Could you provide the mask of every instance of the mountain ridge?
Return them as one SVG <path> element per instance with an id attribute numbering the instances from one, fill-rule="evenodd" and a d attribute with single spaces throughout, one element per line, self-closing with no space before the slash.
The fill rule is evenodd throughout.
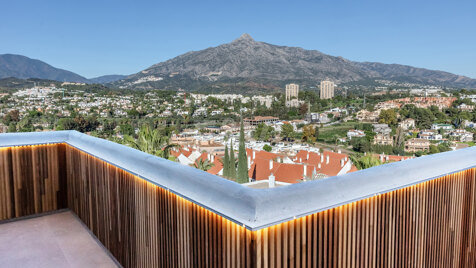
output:
<path id="1" fill-rule="evenodd" d="M 194 90 L 198 87 L 211 87 L 221 83 L 225 87 L 230 84 L 240 83 L 244 80 L 280 87 L 285 82 L 300 81 L 306 84 L 315 84 L 324 79 L 330 79 L 338 83 L 352 82 L 369 79 L 394 79 L 410 81 L 433 85 L 476 88 L 476 80 L 471 78 L 442 71 L 438 71 L 398 64 L 387 64 L 375 62 L 358 62 L 349 60 L 342 57 L 328 55 L 317 50 L 307 50 L 303 48 L 275 45 L 264 42 L 256 41 L 248 34 L 244 34 L 231 42 L 201 50 L 188 52 L 163 62 L 158 63 L 112 84 L 123 87 L 130 87 L 139 89 L 156 88 L 172 89 L 178 86 L 177 80 L 188 81 L 191 86 L 190 90 Z"/>
<path id="2" fill-rule="evenodd" d="M 0 54 L 0 79 L 12 77 L 20 79 L 30 79 L 34 78 L 38 79 L 51 80 L 62 82 L 98 83 L 110 83 L 125 78 L 125 75 L 106 75 L 88 79 L 73 72 L 55 67 L 47 63 L 37 59 L 33 59 L 22 55 L 12 54 Z"/>

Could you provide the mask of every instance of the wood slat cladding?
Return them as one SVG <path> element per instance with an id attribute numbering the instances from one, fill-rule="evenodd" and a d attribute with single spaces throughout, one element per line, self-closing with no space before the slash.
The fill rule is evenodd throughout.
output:
<path id="1" fill-rule="evenodd" d="M 68 203 L 70 209 L 76 213 L 98 238 L 125 267 L 250 267 L 254 263 L 251 250 L 252 238 L 251 232 L 238 225 L 168 191 L 72 147 L 67 147 L 66 152 L 67 162 L 72 164 L 67 165 Z"/>
<path id="2" fill-rule="evenodd" d="M 256 267 L 476 267 L 476 198 L 475 169 L 470 169 L 412 186 L 352 203 L 253 232 L 256 243 Z"/>
<path id="3" fill-rule="evenodd" d="M 476 206 L 476 169 L 470 169 L 310 215 L 256 231 L 251 231 L 170 192 L 68 145 L 54 145 L 0 148 L 0 216 L 5 219 L 67 207 L 76 213 L 101 241 L 125 267 L 476 267 Z"/>
<path id="4" fill-rule="evenodd" d="M 4 220 L 66 208 L 66 202 L 65 198 L 66 188 L 64 177 L 65 165 L 65 144 L 59 144 L 55 145 L 43 145 L 0 148 L 0 220 Z"/>

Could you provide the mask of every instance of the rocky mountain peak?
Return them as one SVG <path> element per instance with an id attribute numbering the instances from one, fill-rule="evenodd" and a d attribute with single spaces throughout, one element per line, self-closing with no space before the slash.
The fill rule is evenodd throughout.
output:
<path id="1" fill-rule="evenodd" d="M 255 40 L 247 33 L 243 33 L 239 38 L 234 40 L 234 42 L 241 42 L 239 41 L 246 42 L 255 42 Z"/>

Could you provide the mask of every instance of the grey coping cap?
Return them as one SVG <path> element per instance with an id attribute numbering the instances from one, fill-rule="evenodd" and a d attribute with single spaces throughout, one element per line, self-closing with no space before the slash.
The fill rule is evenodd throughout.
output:
<path id="1" fill-rule="evenodd" d="M 0 147 L 54 143 L 66 143 L 176 194 L 251 230 L 257 230 L 293 219 L 322 211 L 380 194 L 396 190 L 476 166 L 476 147 L 431 155 L 404 161 L 391 163 L 343 175 L 268 189 L 253 189 L 194 168 L 147 154 L 129 147 L 74 131 L 58 131 L 56 132 L 14 133 L 0 134 Z"/>

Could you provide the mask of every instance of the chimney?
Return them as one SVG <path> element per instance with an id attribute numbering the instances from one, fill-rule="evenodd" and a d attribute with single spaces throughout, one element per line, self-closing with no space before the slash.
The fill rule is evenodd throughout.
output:
<path id="1" fill-rule="evenodd" d="M 321 163 L 318 163 L 318 169 L 321 169 Z"/>
<path id="2" fill-rule="evenodd" d="M 256 153 L 253 149 L 252 153 L 253 151 L 252 155 L 253 161 L 256 157 Z"/>
<path id="3" fill-rule="evenodd" d="M 247 160 L 249 161 L 247 161 L 248 165 L 248 169 L 250 169 L 251 165 L 251 158 L 249 155 Z"/>
<path id="4" fill-rule="evenodd" d="M 326 158 L 326 164 L 329 164 L 329 155 L 327 155 Z"/>
<path id="5" fill-rule="evenodd" d="M 269 169 L 272 170 L 273 168 L 273 160 L 269 160 Z"/>
<path id="6" fill-rule="evenodd" d="M 309 153 L 307 153 L 306 158 L 306 160 L 309 160 Z"/>
<path id="7" fill-rule="evenodd" d="M 302 162 L 302 158 L 299 158 L 299 162 L 303 163 Z"/>
<path id="8" fill-rule="evenodd" d="M 214 162 L 215 158 L 215 155 L 211 155 L 211 162 Z"/>
<path id="9" fill-rule="evenodd" d="M 341 153 L 341 149 L 338 149 L 338 153 L 340 154 Z"/>
<path id="10" fill-rule="evenodd" d="M 207 154 L 207 158 L 210 162 L 211 160 L 211 155 L 209 154 Z"/>
<path id="11" fill-rule="evenodd" d="M 269 184 L 269 188 L 274 188 L 275 186 L 275 176 L 271 173 L 269 177 L 268 178 Z"/>
<path id="12" fill-rule="evenodd" d="M 345 162 L 343 158 L 341 160 L 341 167 L 344 167 L 344 164 Z"/>
<path id="13" fill-rule="evenodd" d="M 305 163 L 303 166 L 303 177 L 307 177 L 307 166 Z"/>
<path id="14" fill-rule="evenodd" d="M 324 154 L 321 154 L 321 162 L 320 160 L 321 163 L 324 162 Z"/>

